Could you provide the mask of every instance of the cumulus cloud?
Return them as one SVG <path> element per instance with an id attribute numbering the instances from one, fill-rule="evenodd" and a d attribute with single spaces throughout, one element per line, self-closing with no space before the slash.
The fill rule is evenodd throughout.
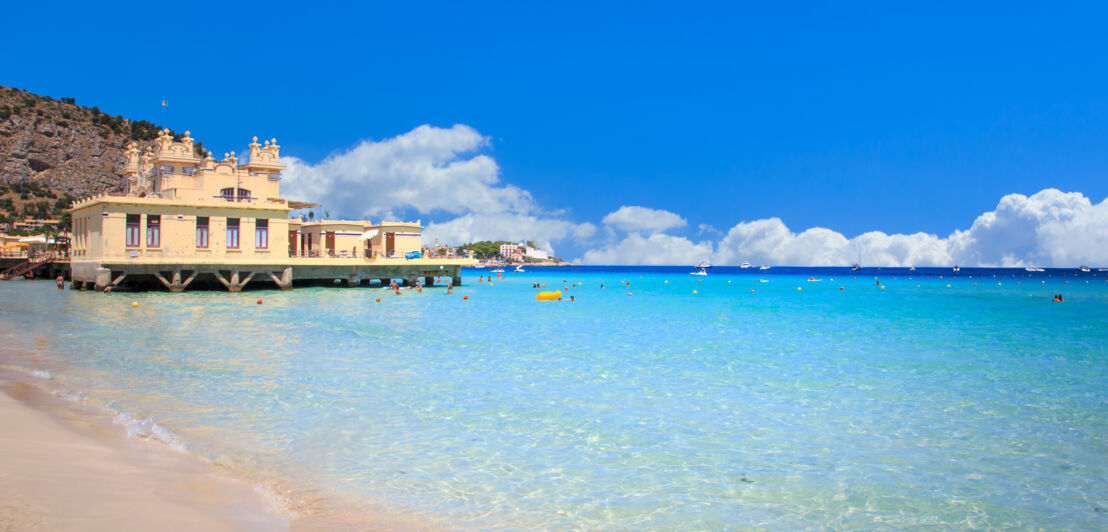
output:
<path id="1" fill-rule="evenodd" d="M 286 167 L 282 185 L 284 196 L 311 201 L 326 200 L 328 209 L 350 216 L 378 217 L 389 216 L 401 209 L 424 213 L 442 211 L 453 214 L 511 212 L 527 213 L 536 207 L 529 192 L 514 186 L 499 184 L 499 165 L 489 156 L 475 152 L 488 146 L 488 139 L 469 126 L 457 125 L 447 129 L 423 125 L 407 133 L 381 141 L 365 140 L 348 151 L 333 155 L 314 165 L 293 157 L 281 158 Z"/>
<path id="2" fill-rule="evenodd" d="M 1108 264 L 1108 199 L 1096 205 L 1081 193 L 1066 193 L 1056 189 L 1046 189 L 1029 197 L 1021 194 L 1010 194 L 1003 197 L 995 210 L 980 215 L 967 231 L 956 231 L 949 238 L 950 249 L 955 260 L 961 263 L 991 266 L 1075 266 L 1081 264 Z"/>
<path id="3" fill-rule="evenodd" d="M 401 213 L 437 214 L 442 213 L 456 216 L 448 221 L 428 224 L 424 232 L 426 240 L 437 238 L 444 243 L 457 244 L 479 240 L 534 240 L 553 255 L 553 242 L 569 238 L 578 240 L 592 236 L 597 227 L 590 223 L 576 223 L 561 218 L 563 211 L 546 212 L 538 206 L 528 191 L 500 181 L 500 168 L 492 157 L 479 152 L 489 146 L 489 139 L 465 124 L 444 128 L 423 125 L 407 133 L 380 141 L 366 140 L 347 151 L 335 154 L 314 165 L 294 157 L 282 157 L 282 163 L 286 165 L 282 186 L 282 196 L 293 199 L 326 203 L 325 208 L 341 216 L 396 219 Z"/>
<path id="4" fill-rule="evenodd" d="M 606 225 L 625 231 L 636 231 L 650 233 L 655 233 L 674 228 L 687 226 L 687 221 L 678 215 L 669 211 L 638 206 L 621 206 L 619 209 L 605 216 L 602 221 Z"/>
<path id="5" fill-rule="evenodd" d="M 555 252 L 552 243 L 568 239 L 580 241 L 592 237 L 596 231 L 596 226 L 590 223 L 576 223 L 555 218 L 545 218 L 532 215 L 513 213 L 490 213 L 480 214 L 470 213 L 442 223 L 431 223 L 424 230 L 424 241 L 431 241 L 436 238 L 441 242 L 463 243 L 494 238 L 516 241 L 527 240 L 534 241 L 539 248 L 554 256 Z M 487 235 L 498 235 L 493 237 Z"/>
<path id="6" fill-rule="evenodd" d="M 657 233 L 645 237 L 634 231 L 614 246 L 586 251 L 581 261 L 586 264 L 630 264 L 653 265 L 671 265 L 695 263 L 706 259 L 712 255 L 713 247 L 710 242 L 693 243 L 686 238 Z"/>
<path id="7" fill-rule="evenodd" d="M 1081 193 L 1065 193 L 1056 189 L 1046 189 L 1029 197 L 1021 194 L 1003 196 L 995 210 L 979 215 L 968 230 L 958 230 L 944 238 L 928 233 L 888 234 L 878 231 L 867 232 L 851 239 L 831 229 L 816 227 L 795 233 L 778 217 L 738 223 L 715 245 L 712 260 L 718 264 L 736 264 L 742 262 L 801 266 L 848 265 L 860 259 L 867 266 L 945 266 L 949 265 L 1018 267 L 1034 265 L 1062 267 L 1084 264 L 1108 264 L 1108 198 L 1096 205 Z M 685 238 L 655 233 L 649 239 L 633 233 L 609 249 L 587 251 L 582 262 L 594 264 L 692 264 L 704 259 L 706 248 L 713 250 L 713 244 L 706 242 L 695 243 Z"/>

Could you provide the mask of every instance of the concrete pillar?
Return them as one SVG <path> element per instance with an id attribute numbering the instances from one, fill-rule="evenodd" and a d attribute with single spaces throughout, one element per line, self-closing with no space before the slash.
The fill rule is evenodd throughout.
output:
<path id="1" fill-rule="evenodd" d="M 100 267 L 96 269 L 95 278 L 95 289 L 100 292 L 112 282 L 111 271 L 106 268 Z"/>
<path id="2" fill-rule="evenodd" d="M 281 290 L 293 290 L 292 279 L 292 266 L 283 269 L 283 270 L 279 279 L 274 272 L 267 272 L 266 273 Z"/>

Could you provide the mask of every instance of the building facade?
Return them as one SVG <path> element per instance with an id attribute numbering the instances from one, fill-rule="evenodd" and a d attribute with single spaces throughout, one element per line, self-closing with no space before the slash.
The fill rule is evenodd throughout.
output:
<path id="1" fill-rule="evenodd" d="M 292 287 L 293 266 L 304 279 L 344 279 L 348 282 L 401 277 L 411 283 L 418 277 L 448 276 L 458 285 L 463 261 L 431 263 L 404 260 L 406 253 L 420 250 L 421 230 L 420 222 L 308 221 L 289 217 L 291 210 L 318 205 L 280 199 L 281 166 L 276 138 L 259 144 L 255 136 L 243 162 L 231 151 L 218 161 L 209 154 L 199 153 L 188 131 L 177 140 L 165 129 L 149 148 L 140 151 L 136 144 L 128 146 L 122 177 L 125 195 L 100 195 L 75 202 L 69 211 L 72 217 L 71 274 L 75 283 L 94 283 L 97 288 L 119 284 L 127 275 L 154 277 L 172 291 L 181 291 L 199 275 L 211 276 L 234 292 L 254 278 L 269 279 L 285 290 Z"/>

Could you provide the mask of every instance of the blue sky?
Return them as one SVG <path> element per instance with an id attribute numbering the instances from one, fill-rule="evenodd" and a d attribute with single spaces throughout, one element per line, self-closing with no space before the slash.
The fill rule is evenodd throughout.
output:
<path id="1" fill-rule="evenodd" d="M 949 234 L 966 229 L 1008 194 L 1032 195 L 1049 188 L 1081 193 L 1097 206 L 1108 194 L 1108 45 L 1105 4 L 937 3 L 890 7 L 887 3 L 697 4 L 496 3 L 210 4 L 179 4 L 142 3 L 123 8 L 53 2 L 47 14 L 36 4 L 6 6 L 11 21 L 0 36 L 0 83 L 56 97 L 70 96 L 104 111 L 185 129 L 217 152 L 243 148 L 250 136 L 277 137 L 284 153 L 312 165 L 360 144 L 403 136 L 424 123 L 443 129 L 462 123 L 487 139 L 476 151 L 496 161 L 499 184 L 518 187 L 533 196 L 531 211 L 598 228 L 591 238 L 555 241 L 560 255 L 578 257 L 589 249 L 622 241 L 601 219 L 625 205 L 673 212 L 688 222 L 665 233 L 692 242 L 721 236 L 700 230 L 701 223 L 725 232 L 740 222 L 778 217 L 794 232 L 824 226 L 851 239 L 864 232 Z M 466 210 L 424 212 L 399 204 L 390 213 L 446 223 Z"/>

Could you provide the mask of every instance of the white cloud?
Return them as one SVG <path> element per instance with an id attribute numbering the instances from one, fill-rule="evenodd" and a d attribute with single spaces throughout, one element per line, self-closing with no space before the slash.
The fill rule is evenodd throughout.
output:
<path id="1" fill-rule="evenodd" d="M 687 221 L 678 215 L 669 211 L 638 206 L 621 206 L 619 209 L 605 216 L 602 221 L 606 225 L 625 231 L 639 231 L 649 233 L 655 233 L 674 228 L 687 226 Z"/>
<path id="2" fill-rule="evenodd" d="M 314 165 L 294 157 L 284 157 L 281 162 L 286 165 L 282 186 L 282 197 L 324 203 L 324 208 L 340 216 L 395 219 L 399 213 L 413 211 L 421 214 L 448 213 L 457 216 L 447 222 L 429 222 L 424 231 L 424 241 L 458 244 L 480 240 L 533 240 L 553 256 L 553 243 L 567 239 L 581 240 L 593 236 L 597 227 L 590 223 L 577 223 L 561 218 L 563 211 L 546 212 L 539 208 L 528 191 L 499 181 L 499 167 L 494 159 L 476 151 L 489 147 L 488 139 L 469 126 L 457 125 L 447 129 L 423 125 L 405 134 L 379 141 L 362 141 L 351 150 L 333 155 Z"/>
<path id="3" fill-rule="evenodd" d="M 586 251 L 580 262 L 586 264 L 617 264 L 662 265 L 694 264 L 706 259 L 712 255 L 713 247 L 709 241 L 694 243 L 685 238 L 658 233 L 645 237 L 634 231 L 614 246 Z"/>
<path id="4" fill-rule="evenodd" d="M 1010 194 L 1003 197 L 995 210 L 980 215 L 967 231 L 956 231 L 949 238 L 951 253 L 956 261 L 965 264 L 977 264 L 991 266 L 1076 266 L 1080 264 L 1108 264 L 1108 199 L 1095 205 L 1082 193 L 1065 193 L 1056 189 L 1045 189 L 1029 197 L 1019 194 Z"/>
<path id="5" fill-rule="evenodd" d="M 389 217 L 399 210 L 413 210 L 420 213 L 440 211 L 456 214 L 471 212 L 487 213 L 508 212 L 526 213 L 536 208 L 531 193 L 517 187 L 499 184 L 499 167 L 493 158 L 474 152 L 488 146 L 488 139 L 469 126 L 456 125 L 448 129 L 422 125 L 407 133 L 381 141 L 364 140 L 349 151 L 330 156 L 318 164 L 309 164 L 295 157 L 282 157 L 282 163 L 286 165 L 282 186 L 282 196 L 305 201 L 326 202 L 326 209 L 346 216 Z"/>
<path id="6" fill-rule="evenodd" d="M 995 210 L 979 215 L 968 230 L 957 230 L 946 238 L 924 233 L 890 235 L 879 231 L 868 232 L 851 239 L 831 229 L 814 227 L 795 234 L 778 217 L 738 223 L 715 245 L 712 260 L 718 264 L 737 264 L 744 261 L 755 263 L 803 266 L 848 265 L 859 259 L 868 266 L 946 266 L 950 265 L 1018 267 L 1032 265 L 1071 267 L 1081 264 L 1097 265 L 1108 264 L 1108 199 L 1096 205 L 1081 193 L 1064 193 L 1056 189 L 1046 189 L 1029 197 L 1019 194 L 1004 195 Z M 633 233 L 610 248 L 590 250 L 584 254 L 583 262 L 591 264 L 691 264 L 703 259 L 705 248 L 711 250 L 712 244 L 705 242 L 695 243 L 682 237 L 654 233 L 649 239 Z"/>
<path id="7" fill-rule="evenodd" d="M 532 215 L 513 213 L 501 213 L 479 214 L 470 213 L 442 223 L 430 223 L 423 232 L 425 242 L 431 242 L 437 238 L 440 242 L 456 244 L 491 239 L 499 239 L 515 241 L 532 240 L 543 250 L 552 256 L 556 256 L 552 243 L 567 239 L 582 240 L 592 237 L 596 231 L 596 226 L 590 223 L 579 224 L 554 218 L 543 218 Z"/>

